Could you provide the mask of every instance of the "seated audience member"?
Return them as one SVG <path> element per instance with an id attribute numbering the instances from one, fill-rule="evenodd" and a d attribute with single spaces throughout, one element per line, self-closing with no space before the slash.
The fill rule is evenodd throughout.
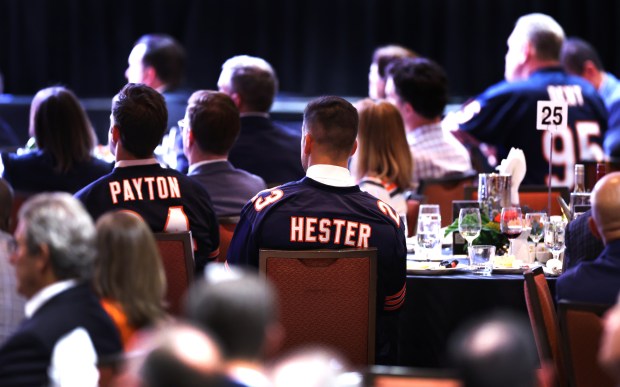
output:
<path id="1" fill-rule="evenodd" d="M 259 177 L 240 169 L 236 169 L 227 159 L 230 150 L 239 134 L 240 122 L 238 110 L 231 98 L 224 93 L 203 90 L 193 93 L 189 100 L 186 115 L 180 126 L 184 126 L 184 148 L 190 164 L 188 175 L 201 184 L 208 192 L 217 216 L 235 216 L 239 215 L 244 205 L 257 193 L 266 188 L 265 182 Z"/>
<path id="2" fill-rule="evenodd" d="M 374 102 L 368 98 L 356 104 L 359 116 L 358 143 L 357 151 L 352 161 L 356 163 L 355 175 L 361 190 L 368 192 L 374 196 L 391 205 L 398 213 L 402 217 L 406 216 L 407 208 L 405 193 L 411 186 L 411 179 L 413 167 L 411 153 L 408 146 L 402 118 L 397 108 L 389 102 L 383 101 Z"/>
<path id="3" fill-rule="evenodd" d="M 259 193 L 244 207 L 229 248 L 227 258 L 229 264 L 248 265 L 258 268 L 259 248 L 296 250 L 319 249 L 364 248 L 374 247 L 378 248 L 377 313 L 377 361 L 380 365 L 394 360 L 397 331 L 392 324 L 396 323 L 396 312 L 404 304 L 406 271 L 406 252 L 404 227 L 398 214 L 387 204 L 360 190 L 347 168 L 349 157 L 355 152 L 358 123 L 357 110 L 343 98 L 329 96 L 312 100 L 305 108 L 302 143 L 302 164 L 307 173 L 305 178 Z"/>
<path id="4" fill-rule="evenodd" d="M 0 116 L 0 149 L 7 149 L 13 148 L 19 146 L 19 140 L 17 136 L 14 132 L 10 125 Z M 2 73 L 0 73 L 0 95 L 3 94 L 3 87 L 4 85 Z"/>
<path id="5" fill-rule="evenodd" d="M 520 316 L 510 313 L 496 313 L 461 327 L 449 341 L 449 354 L 454 367 L 460 372 L 464 387 L 534 387 L 538 385 L 536 370 L 538 366 L 538 357 L 528 322 Z"/>
<path id="6" fill-rule="evenodd" d="M 423 58 L 394 60 L 388 68 L 388 78 L 386 86 L 386 98 L 398 108 L 403 119 L 407 134 L 407 139 L 413 159 L 413 184 L 416 188 L 422 179 L 445 177 L 449 174 L 469 172 L 472 168 L 468 151 L 451 133 L 443 130 L 441 126 L 441 120 L 448 96 L 448 86 L 446 74 L 440 66 L 431 60 Z"/>
<path id="7" fill-rule="evenodd" d="M 182 323 L 172 323 L 162 325 L 156 328 L 140 332 L 132 342 L 130 350 L 126 355 L 124 364 L 121 371 L 112 382 L 112 386 L 119 387 L 222 387 L 238 385 L 227 380 L 223 373 L 223 361 L 217 344 L 208 334 L 193 326 Z"/>
<path id="8" fill-rule="evenodd" d="M 205 269 L 206 281 L 199 281 L 190 290 L 186 307 L 187 318 L 193 323 L 206 329 L 220 344 L 225 363 L 226 373 L 230 379 L 246 386 L 266 386 L 270 384 L 264 369 L 265 354 L 273 353 L 282 338 L 282 329 L 277 320 L 276 294 L 271 285 L 263 278 L 254 273 L 246 272 L 236 267 L 226 268 L 222 265 L 212 264 Z"/>
<path id="9" fill-rule="evenodd" d="M 271 65 L 261 58 L 246 56 L 237 56 L 227 60 L 223 65 L 218 82 L 219 91 L 226 93 L 232 98 L 239 110 L 241 118 L 241 127 L 239 137 L 229 153 L 229 160 L 236 167 L 260 176 L 270 186 L 298 179 L 304 176 L 304 172 L 299 162 L 300 156 L 299 144 L 300 138 L 299 134 L 272 121 L 268 114 L 278 89 L 278 81 L 274 70 Z"/>
<path id="10" fill-rule="evenodd" d="M 568 270 L 559 277 L 556 284 L 556 293 L 557 299 L 565 299 L 577 301 L 606 304 L 611 304 L 615 302 L 620 289 L 620 199 L 620 171 L 608 174 L 598 181 L 593 190 L 591 198 L 592 210 L 592 215 L 589 219 L 589 225 L 593 234 L 602 240 L 605 247 L 600 255 L 594 261 L 584 261 Z"/>
<path id="11" fill-rule="evenodd" d="M 609 114 L 608 121 L 608 127 L 603 144 L 605 151 L 608 151 L 608 137 L 612 132 L 620 133 L 620 81 L 612 74 L 604 70 L 601 59 L 593 46 L 581 39 L 577 38 L 567 38 L 562 46 L 561 59 L 562 65 L 566 72 L 582 77 L 594 86 L 603 100 L 607 109 Z"/>
<path id="12" fill-rule="evenodd" d="M 397 45 L 387 45 L 376 48 L 373 54 L 368 77 L 369 89 L 368 94 L 371 99 L 382 99 L 386 98 L 385 91 L 386 77 L 386 69 L 389 64 L 396 59 L 403 58 L 415 58 L 419 56 L 413 51 L 405 47 Z"/>
<path id="13" fill-rule="evenodd" d="M 469 137 L 496 147 L 498 160 L 504 159 L 512 147 L 523 149 L 528 169 L 522 184 L 552 185 L 572 187 L 574 183 L 574 163 L 602 158 L 601 147 L 603 136 L 607 129 L 607 111 L 595 88 L 582 78 L 565 73 L 560 65 L 560 53 L 564 38 L 564 30 L 554 19 L 544 14 L 534 13 L 519 18 L 507 42 L 508 51 L 505 57 L 505 81 L 492 86 L 465 106 L 454 117 L 460 131 L 454 132 L 466 142 Z M 536 129 L 537 105 L 539 100 L 565 102 L 568 106 L 568 131 L 555 138 L 554 160 L 557 161 L 558 152 L 563 152 L 565 163 L 554 163 L 549 177 L 549 166 L 551 132 Z M 591 135 L 582 135 L 585 130 Z"/>
<path id="14" fill-rule="evenodd" d="M 290 386 L 311 387 L 328 387 L 357 386 L 346 379 L 347 367 L 340 356 L 325 348 L 305 348 L 293 352 L 285 356 L 281 359 L 272 367 L 271 376 L 274 387 L 286 387 Z"/>
<path id="15" fill-rule="evenodd" d="M 609 310 L 604 317 L 602 336 L 600 342 L 599 357 L 599 362 L 604 368 L 610 376 L 611 376 L 620 384 L 620 302 L 617 301 L 615 305 Z"/>
<path id="16" fill-rule="evenodd" d="M 178 121 L 183 117 L 189 92 L 185 91 L 181 88 L 184 78 L 186 55 L 183 46 L 171 36 L 164 34 L 145 34 L 137 40 L 128 58 L 128 67 L 125 72 L 125 77 L 129 83 L 142 83 L 158 91 L 164 96 L 168 112 L 167 129 L 176 127 Z M 165 161 L 183 173 L 187 172 L 188 164 L 182 149 L 182 138 L 179 131 L 171 133 L 175 136 L 168 139 L 170 148 L 165 150 L 172 151 L 173 155 L 165 155 Z"/>
<path id="17" fill-rule="evenodd" d="M 97 234 L 97 258 L 95 262 L 94 288 L 101 298 L 101 303 L 118 328 L 125 347 L 135 331 L 147 327 L 154 325 L 165 317 L 164 300 L 166 289 L 166 278 L 160 254 L 153 235 L 147 224 L 133 212 L 120 211 L 105 214 L 96 222 Z"/>
<path id="18" fill-rule="evenodd" d="M 216 258 L 219 253 L 219 226 L 208 194 L 200 184 L 175 170 L 162 168 L 154 157 L 153 152 L 166 130 L 167 111 L 163 97 L 153 89 L 141 84 L 127 84 L 113 99 L 109 140 L 110 149 L 117 159 L 113 171 L 76 193 L 76 197 L 82 201 L 95 220 L 108 211 L 125 209 L 139 213 L 154 232 L 172 232 L 191 231 L 195 247 L 196 272 L 202 271 L 207 262 Z"/>
<path id="19" fill-rule="evenodd" d="M 592 261 L 598 257 L 604 248 L 603 244 L 600 239 L 593 234 L 589 225 L 589 218 L 593 215 L 590 209 L 566 225 L 565 238 L 566 249 L 564 253 L 563 264 L 563 272 L 575 266 L 580 262 L 585 261 Z M 606 150 L 606 169 L 607 173 L 620 171 L 620 132 L 610 136 L 609 146 Z"/>
<path id="20" fill-rule="evenodd" d="M 15 271 L 10 265 L 9 259 L 15 247 L 13 238 L 8 232 L 10 226 L 13 201 L 13 191 L 9 184 L 5 180 L 0 178 L 0 345 L 16 330 L 19 324 L 24 319 L 24 298 L 17 293 Z"/>
<path id="21" fill-rule="evenodd" d="M 17 228 L 15 233 L 16 247 L 10 261 L 16 267 L 17 291 L 28 299 L 25 307 L 26 319 L 17 330 L 0 348 L 0 380 L 3 386 L 23 385 L 28 386 L 66 385 L 97 386 L 99 377 L 98 366 L 122 353 L 122 346 L 117 329 L 102 307 L 89 282 L 95 256 L 95 228 L 91 218 L 78 201 L 65 193 L 38 194 L 20 208 Z"/>
<path id="22" fill-rule="evenodd" d="M 96 136 L 86 113 L 75 95 L 69 90 L 63 87 L 51 87 L 38 91 L 31 104 L 29 133 L 36 141 L 37 150 L 19 155 L 11 153 L 2 153 L 2 160 L 4 168 L 3 176 L 16 190 L 29 192 L 62 191 L 73 193 L 111 171 L 112 165 L 96 158 L 92 155 L 96 142 Z"/>

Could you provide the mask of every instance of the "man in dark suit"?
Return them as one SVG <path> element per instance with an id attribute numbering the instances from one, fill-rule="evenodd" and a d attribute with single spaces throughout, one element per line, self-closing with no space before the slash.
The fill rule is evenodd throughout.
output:
<path id="1" fill-rule="evenodd" d="M 227 60 L 224 64 L 218 82 L 219 91 L 226 93 L 232 98 L 239 110 L 241 118 L 241 129 L 240 136 L 230 152 L 229 159 L 235 166 L 262 177 L 266 182 L 270 186 L 302 178 L 305 174 L 300 162 L 300 145 L 301 134 L 292 131 L 271 121 L 268 113 L 273 102 L 278 86 L 276 75 L 271 65 L 261 58 L 246 56 L 237 56 Z"/>
<path id="2" fill-rule="evenodd" d="M 190 163 L 189 176 L 203 185 L 210 195 L 213 206 L 217 216 L 238 216 L 246 203 L 255 195 L 266 188 L 266 184 L 260 177 L 236 168 L 227 160 L 228 154 L 239 133 L 240 127 L 240 120 L 238 110 L 231 98 L 224 93 L 202 90 L 194 93 L 190 97 L 186 115 L 180 125 L 183 129 L 184 149 Z"/>
<path id="3" fill-rule="evenodd" d="M 24 204 L 20 211 L 10 263 L 15 266 L 18 292 L 27 298 L 25 309 L 26 318 L 15 333 L 0 347 L 0 385 L 7 386 L 77 385 L 84 386 L 97 386 L 99 376 L 98 367 L 123 351 L 118 331 L 86 281 L 92 270 L 95 254 L 95 228 L 89 215 L 77 200 L 65 193 L 40 194 Z"/>
<path id="4" fill-rule="evenodd" d="M 591 261 L 597 258 L 603 250 L 604 246 L 601 240 L 593 235 L 589 225 L 589 220 L 592 215 L 592 211 L 588 210 L 567 225 L 565 234 L 566 246 L 563 262 L 563 272 L 575 266 L 580 262 L 585 261 Z M 608 146 L 606 149 L 607 156 L 606 169 L 607 173 L 620 171 L 620 133 L 609 136 Z"/>

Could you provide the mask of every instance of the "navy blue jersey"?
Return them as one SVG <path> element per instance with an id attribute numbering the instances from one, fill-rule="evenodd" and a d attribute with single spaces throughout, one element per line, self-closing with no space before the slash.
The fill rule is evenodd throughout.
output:
<path id="1" fill-rule="evenodd" d="M 197 182 L 175 170 L 162 168 L 158 163 L 138 166 L 116 167 L 113 171 L 80 190 L 75 196 L 81 200 L 93 218 L 97 219 L 104 213 L 115 210 L 129 210 L 139 214 L 154 232 L 177 232 L 190 230 L 194 241 L 196 269 L 200 272 L 208 260 L 213 260 L 219 252 L 219 226 L 207 191 Z"/>
<path id="2" fill-rule="evenodd" d="M 336 249 L 376 247 L 378 249 L 377 292 L 378 311 L 388 311 L 397 310 L 403 304 L 405 293 L 406 267 L 406 250 L 404 227 L 397 213 L 388 205 L 369 194 L 360 190 L 358 186 L 346 187 L 335 187 L 322 184 L 305 176 L 302 180 L 260 192 L 243 209 L 228 251 L 227 260 L 228 264 L 244 264 L 258 267 L 259 249 L 305 250 L 310 249 Z"/>
<path id="3" fill-rule="evenodd" d="M 550 181 L 552 185 L 573 187 L 574 181 L 574 164 L 582 161 L 603 160 L 602 140 L 607 128 L 607 111 L 603 102 L 595 89 L 586 81 L 578 77 L 566 74 L 561 68 L 552 67 L 539 70 L 531 74 L 527 80 L 515 82 L 501 82 L 491 87 L 473 101 L 465 106 L 460 113 L 460 129 L 468 132 L 478 140 L 497 146 L 499 150 L 499 157 L 504 158 L 512 146 L 524 150 L 528 169 L 523 184 L 546 184 Z M 537 100 L 565 101 L 568 106 L 568 130 L 555 134 L 555 143 L 552 157 L 553 161 L 552 176 L 549 180 L 548 171 L 551 136 L 549 131 L 536 130 Z"/>

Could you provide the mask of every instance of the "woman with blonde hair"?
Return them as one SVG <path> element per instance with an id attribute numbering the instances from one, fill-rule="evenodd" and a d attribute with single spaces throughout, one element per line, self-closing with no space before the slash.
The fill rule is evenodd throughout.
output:
<path id="1" fill-rule="evenodd" d="M 101 299 L 102 304 L 119 329 L 122 341 L 125 346 L 135 331 L 152 325 L 165 318 L 164 299 L 166 288 L 166 278 L 158 248 L 153 233 L 139 215 L 128 211 L 119 211 L 105 214 L 97 222 L 97 241 L 98 255 L 95 265 L 94 286 Z"/>
<path id="2" fill-rule="evenodd" d="M 361 189 L 368 192 L 392 206 L 401 216 L 405 216 L 407 211 L 406 198 L 405 193 L 411 186 L 413 163 L 406 137 L 403 120 L 397 108 L 387 101 L 374 101 L 370 99 L 364 99 L 357 104 L 359 117 L 358 146 L 353 169 Z"/>
<path id="3" fill-rule="evenodd" d="M 61 191 L 73 193 L 112 170 L 112 165 L 93 156 L 93 151 L 96 144 L 96 136 L 86 113 L 75 94 L 65 87 L 58 86 L 42 89 L 36 94 L 31 104 L 29 133 L 35 140 L 37 149 L 25 154 L 2 153 L 3 176 L 16 190 L 28 192 Z"/>

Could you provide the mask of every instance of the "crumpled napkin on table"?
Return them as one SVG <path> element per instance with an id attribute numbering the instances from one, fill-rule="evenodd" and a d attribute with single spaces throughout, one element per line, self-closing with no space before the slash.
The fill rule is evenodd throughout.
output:
<path id="1" fill-rule="evenodd" d="M 508 155 L 496 168 L 500 174 L 507 174 L 512 176 L 511 181 L 511 204 L 519 204 L 519 187 L 525 176 L 526 172 L 526 162 L 524 154 L 522 150 L 517 148 L 511 148 L 511 149 Z"/>

